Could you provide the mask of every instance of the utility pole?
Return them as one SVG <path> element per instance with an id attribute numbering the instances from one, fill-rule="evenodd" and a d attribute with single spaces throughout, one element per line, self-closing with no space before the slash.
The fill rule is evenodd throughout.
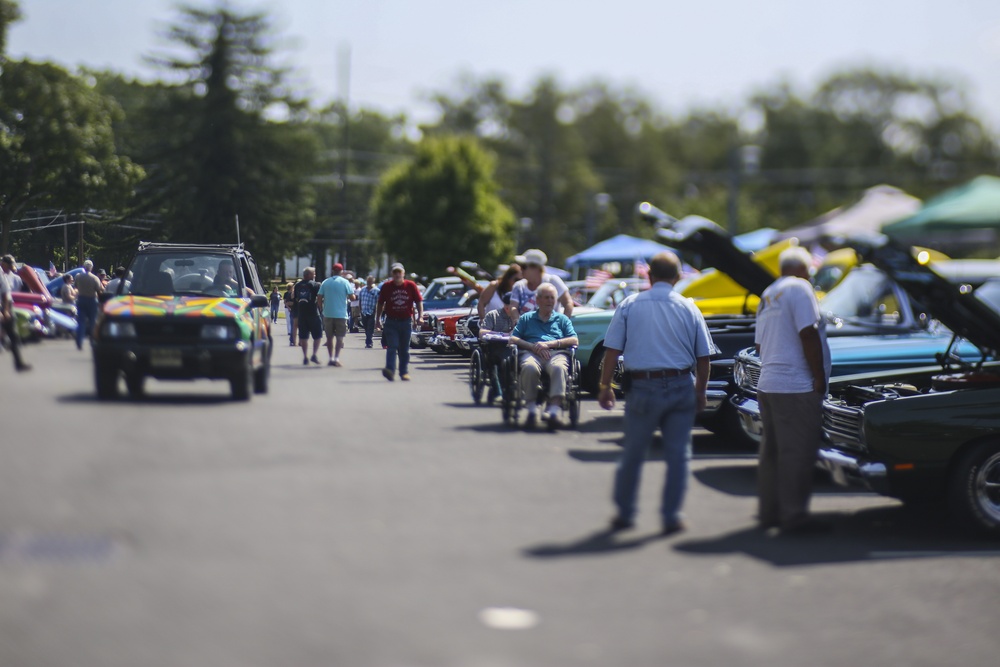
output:
<path id="1" fill-rule="evenodd" d="M 341 254 L 346 267 L 348 254 L 348 244 L 345 233 L 348 225 L 349 207 L 347 192 L 348 175 L 350 166 L 349 152 L 350 148 L 350 88 L 351 48 L 348 42 L 341 46 L 339 53 L 339 77 L 338 85 L 343 106 L 342 121 L 341 179 L 340 206 L 340 227 L 338 236 L 344 240 L 341 246 Z"/>

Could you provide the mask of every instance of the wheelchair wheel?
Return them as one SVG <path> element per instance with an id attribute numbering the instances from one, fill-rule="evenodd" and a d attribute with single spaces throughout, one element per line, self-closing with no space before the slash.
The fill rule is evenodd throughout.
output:
<path id="1" fill-rule="evenodd" d="M 580 384 L 582 377 L 582 370 L 580 362 L 574 359 L 570 380 L 568 384 L 566 397 L 570 420 L 570 424 L 574 429 L 578 426 L 580 414 L 580 395 L 581 389 Z"/>
<path id="2" fill-rule="evenodd" d="M 482 401 L 484 386 L 485 388 L 485 381 L 480 350 L 477 349 L 472 352 L 469 365 L 469 386 L 471 395 L 476 405 L 480 405 Z"/>
<path id="3" fill-rule="evenodd" d="M 500 370 L 501 404 L 504 423 L 516 427 L 520 406 L 520 393 L 518 387 L 518 372 L 516 355 L 508 355 L 502 360 Z"/>

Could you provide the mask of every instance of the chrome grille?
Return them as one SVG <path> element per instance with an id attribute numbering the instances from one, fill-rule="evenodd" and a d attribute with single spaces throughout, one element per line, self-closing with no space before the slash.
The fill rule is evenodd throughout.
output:
<path id="1" fill-rule="evenodd" d="M 864 414 L 862 409 L 849 406 L 846 402 L 838 400 L 828 400 L 823 403 L 823 428 L 825 436 L 831 443 L 852 449 L 866 451 L 863 434 L 863 422 Z"/>
<path id="2" fill-rule="evenodd" d="M 737 384 L 741 388 L 756 391 L 759 381 L 761 368 L 759 364 L 745 358 L 737 358 L 735 362 L 734 371 L 734 378 Z"/>

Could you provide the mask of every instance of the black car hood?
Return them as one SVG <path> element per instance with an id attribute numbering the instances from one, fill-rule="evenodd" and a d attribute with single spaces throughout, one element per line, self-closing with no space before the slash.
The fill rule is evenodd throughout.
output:
<path id="1" fill-rule="evenodd" d="M 845 241 L 866 261 L 883 270 L 905 290 L 913 300 L 921 304 L 931 316 L 943 324 L 953 332 L 976 346 L 987 355 L 995 357 L 1000 349 L 1000 314 L 993 307 L 976 297 L 970 286 L 950 282 L 914 256 L 910 247 L 901 245 L 881 233 Z"/>
<path id="2" fill-rule="evenodd" d="M 738 249 L 733 243 L 728 233 L 714 222 L 699 216 L 688 216 L 682 219 L 671 222 L 668 227 L 662 228 L 656 233 L 666 244 L 701 256 L 706 266 L 712 266 L 726 274 L 751 293 L 758 296 L 776 279 L 774 275 L 757 263 L 747 254 Z"/>

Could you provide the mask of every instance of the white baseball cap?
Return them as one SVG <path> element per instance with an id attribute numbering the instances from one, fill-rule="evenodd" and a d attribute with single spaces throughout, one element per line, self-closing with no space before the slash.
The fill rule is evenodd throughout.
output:
<path id="1" fill-rule="evenodd" d="M 541 249 L 528 249 L 523 256 L 523 264 L 532 264 L 544 267 L 547 263 L 547 256 Z"/>

